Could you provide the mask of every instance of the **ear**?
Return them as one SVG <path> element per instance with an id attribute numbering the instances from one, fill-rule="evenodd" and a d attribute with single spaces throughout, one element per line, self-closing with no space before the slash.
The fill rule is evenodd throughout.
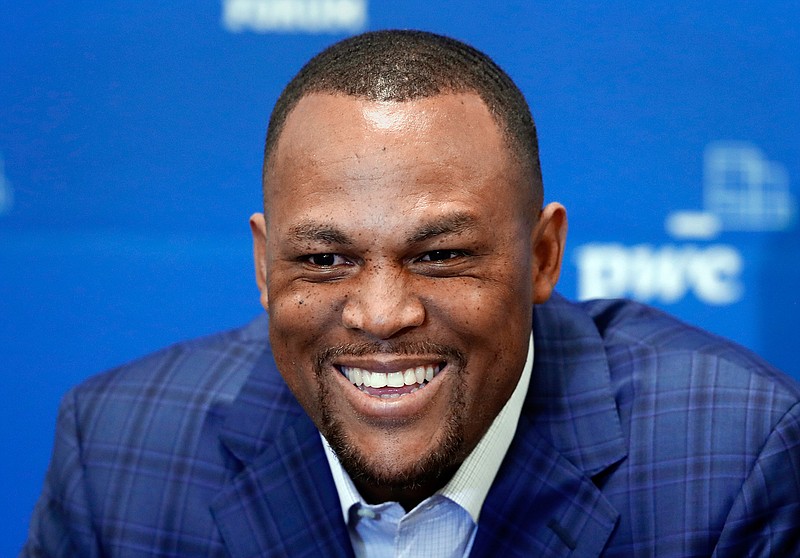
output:
<path id="1" fill-rule="evenodd" d="M 267 256 L 266 252 L 267 248 L 265 219 L 263 213 L 254 213 L 249 220 L 253 238 L 253 252 L 255 269 L 256 281 L 260 294 L 260 300 L 264 309 L 268 311 L 268 298 L 266 280 L 266 260 Z"/>
<path id="2" fill-rule="evenodd" d="M 533 240 L 532 244 L 533 254 L 532 283 L 533 292 L 532 296 L 535 304 L 539 304 L 548 300 L 559 278 L 565 247 L 567 231 L 567 217 L 565 208 L 560 203 L 549 203 L 541 212 L 537 223 L 533 231 Z"/>

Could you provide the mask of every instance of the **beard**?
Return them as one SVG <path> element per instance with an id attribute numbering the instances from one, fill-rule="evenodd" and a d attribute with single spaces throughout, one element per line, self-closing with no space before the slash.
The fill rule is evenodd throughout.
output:
<path id="1" fill-rule="evenodd" d="M 315 358 L 315 375 L 318 386 L 318 408 L 321 412 L 321 422 L 318 427 L 336 454 L 343 467 L 355 483 L 400 492 L 417 489 L 424 486 L 443 486 L 452 476 L 471 448 L 464 448 L 464 427 L 466 423 L 466 399 L 463 378 L 466 373 L 466 356 L 456 349 L 428 342 L 400 342 L 387 345 L 367 343 L 334 347 L 325 350 Z M 330 382 L 326 380 L 332 359 L 346 355 L 359 356 L 378 353 L 401 355 L 437 355 L 449 364 L 448 374 L 461 377 L 452 382 L 455 387 L 451 394 L 448 413 L 441 427 L 438 444 L 431 452 L 417 457 L 410 466 L 401 469 L 390 467 L 372 458 L 351 442 L 345 427 L 332 410 L 330 399 Z M 392 436 L 391 428 L 387 428 L 386 437 Z"/>

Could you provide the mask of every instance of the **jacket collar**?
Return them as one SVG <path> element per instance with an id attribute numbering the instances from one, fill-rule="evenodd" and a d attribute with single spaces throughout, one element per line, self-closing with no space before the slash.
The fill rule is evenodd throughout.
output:
<path id="1" fill-rule="evenodd" d="M 243 335 L 264 348 L 253 361 L 251 372 L 231 406 L 221 431 L 220 440 L 228 452 L 233 476 L 212 503 L 211 510 L 230 554 L 234 558 L 275 555 L 353 557 L 346 525 L 342 517 L 335 488 L 317 429 L 286 386 L 277 370 L 268 343 L 267 318 L 264 314 L 245 328 Z"/>
<path id="2" fill-rule="evenodd" d="M 547 304 L 535 306 L 533 324 L 536 353 L 533 376 L 523 413 L 531 417 L 535 426 L 556 450 L 587 475 L 593 476 L 626 456 L 627 448 L 621 425 L 604 343 L 592 318 L 582 307 L 555 294 Z"/>
<path id="3" fill-rule="evenodd" d="M 534 313 L 534 333 L 536 354 L 531 384 L 515 438 L 484 506 L 472 556 L 507 556 L 554 555 L 599 556 L 616 527 L 619 514 L 608 502 L 592 479 L 624 459 L 627 452 L 613 391 L 603 342 L 592 319 L 578 306 L 556 295 L 547 303 L 536 307 Z"/>
<path id="4" fill-rule="evenodd" d="M 250 369 L 248 376 L 235 399 L 232 403 L 220 434 L 221 441 L 238 460 L 246 464 L 250 463 L 274 442 L 275 437 L 280 435 L 289 424 L 306 415 L 288 388 L 277 370 L 268 340 L 268 316 L 263 314 L 243 329 L 242 335 L 246 343 L 257 345 L 260 349 L 249 365 Z"/>

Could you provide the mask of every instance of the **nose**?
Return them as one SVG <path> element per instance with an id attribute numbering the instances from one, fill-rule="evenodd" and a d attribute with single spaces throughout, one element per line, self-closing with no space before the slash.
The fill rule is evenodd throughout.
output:
<path id="1" fill-rule="evenodd" d="M 376 339 L 389 339 L 407 330 L 421 325 L 425 319 L 425 307 L 412 288 L 413 278 L 407 276 L 402 270 L 377 265 L 363 268 L 359 273 L 345 303 L 342 316 L 343 324 L 349 329 L 359 330 Z"/>

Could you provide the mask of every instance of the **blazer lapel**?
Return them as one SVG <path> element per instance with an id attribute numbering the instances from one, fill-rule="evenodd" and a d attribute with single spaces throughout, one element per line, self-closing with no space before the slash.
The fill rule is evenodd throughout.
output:
<path id="1" fill-rule="evenodd" d="M 233 558 L 268 556 L 315 556 L 352 557 L 353 553 L 338 497 L 317 429 L 293 397 L 275 368 L 271 353 L 265 351 L 231 407 L 231 412 L 225 421 L 220 438 L 228 452 L 233 476 L 211 504 L 211 511 L 230 554 Z"/>
<path id="2" fill-rule="evenodd" d="M 556 451 L 545 439 L 534 432 L 531 436 L 515 439 L 490 491 L 481 513 L 478 530 L 471 557 L 491 556 L 518 557 L 538 556 L 545 557 L 562 557 L 569 556 L 592 557 L 599 556 L 615 528 L 619 515 L 589 478 Z M 520 421 L 519 428 L 531 428 L 530 420 L 526 417 Z"/>
<path id="3" fill-rule="evenodd" d="M 293 424 L 289 425 L 268 449 L 233 479 L 212 504 L 212 512 L 231 556 L 237 558 L 264 556 L 316 556 L 349 557 L 353 554 L 335 487 L 332 480 L 317 430 L 311 421 L 301 418 Z"/>
<path id="4" fill-rule="evenodd" d="M 472 556 L 599 556 L 615 529 L 619 516 L 598 487 L 604 475 L 627 456 L 627 450 L 613 390 L 603 341 L 592 319 L 579 307 L 554 294 L 550 302 L 535 308 L 533 325 L 535 353 L 532 380 L 514 440 L 483 507 Z"/>

